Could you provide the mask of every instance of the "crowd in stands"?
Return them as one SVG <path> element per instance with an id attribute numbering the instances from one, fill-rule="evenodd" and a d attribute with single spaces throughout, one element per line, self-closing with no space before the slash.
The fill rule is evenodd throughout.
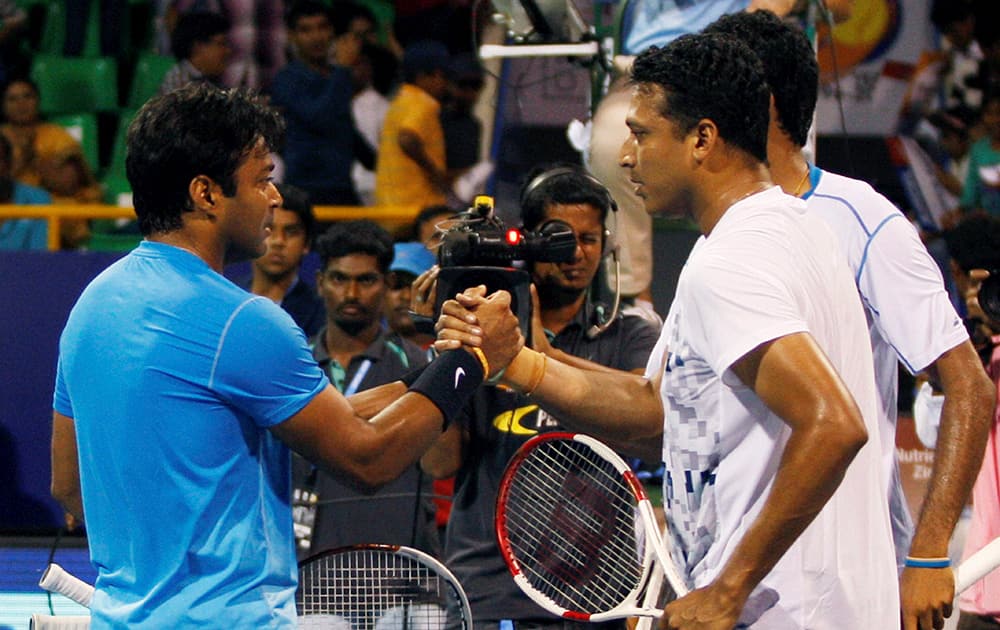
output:
<path id="1" fill-rule="evenodd" d="M 47 192 L 49 197 L 33 195 L 34 203 L 65 202 L 130 204 L 123 150 L 128 123 L 145 100 L 198 80 L 223 87 L 244 87 L 265 93 L 286 119 L 285 144 L 279 149 L 276 179 L 303 189 L 315 205 L 359 205 L 390 204 L 417 208 L 432 204 L 449 204 L 456 210 L 470 201 L 452 192 L 456 178 L 481 162 L 481 123 L 471 112 L 484 84 L 484 73 L 471 49 L 473 40 L 470 3 L 438 2 L 409 3 L 386 0 L 151 0 L 144 2 L 92 0 L 0 3 L 0 80 L 3 86 L 3 133 L 13 147 L 12 178 Z M 63 104 L 64 93 L 76 87 L 50 77 L 48 68 L 65 60 L 88 65 L 110 64 L 112 75 L 105 85 L 94 86 L 112 106 Z M 61 227 L 62 248 L 106 249 L 109 234 L 126 238 L 109 248 L 131 249 L 140 237 L 132 222 L 68 220 Z M 0 230 L 0 248 L 45 248 L 47 229 L 41 219 L 9 219 Z"/>

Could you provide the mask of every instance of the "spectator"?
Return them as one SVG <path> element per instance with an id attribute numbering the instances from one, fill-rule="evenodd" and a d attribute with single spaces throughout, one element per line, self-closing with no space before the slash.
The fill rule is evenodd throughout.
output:
<path id="1" fill-rule="evenodd" d="M 977 333 L 972 336 L 980 342 L 980 352 L 989 373 L 995 384 L 1000 388 L 1000 322 L 982 310 L 978 296 L 982 281 L 989 276 L 988 270 L 1000 269 L 1000 219 L 989 216 L 973 216 L 965 219 L 947 233 L 948 247 L 955 252 L 954 261 L 956 276 L 967 300 L 968 314 L 967 320 Z M 1000 411 L 994 413 L 994 420 L 987 439 L 986 452 L 972 491 L 972 513 L 966 533 L 963 559 L 967 558 L 1000 535 Z M 959 620 L 957 630 L 1000 630 L 1000 570 L 994 570 L 958 596 Z"/>
<path id="2" fill-rule="evenodd" d="M 287 125 L 287 136 L 283 157 L 285 165 L 285 181 L 307 191 L 313 203 L 319 205 L 357 205 L 359 201 L 351 179 L 351 166 L 355 156 L 356 135 L 351 117 L 352 77 L 350 68 L 356 63 L 360 40 L 354 40 L 357 46 L 351 49 L 339 47 L 337 64 L 330 64 L 328 58 L 333 40 L 332 20 L 327 6 L 313 0 L 299 0 L 292 5 L 287 16 L 287 25 L 290 39 L 297 57 L 277 73 L 272 86 L 272 102 L 283 112 Z"/>
<path id="3" fill-rule="evenodd" d="M 317 334 L 325 323 L 325 313 L 323 303 L 312 285 L 301 278 L 300 273 L 302 262 L 311 249 L 316 231 L 316 222 L 311 205 L 305 192 L 289 184 L 277 186 L 283 200 L 281 207 L 275 209 L 266 241 L 267 253 L 253 261 L 253 272 L 248 289 L 252 293 L 267 297 L 282 307 L 302 329 L 307 337 Z"/>
<path id="4" fill-rule="evenodd" d="M 32 186 L 39 186 L 41 182 L 41 166 L 44 161 L 75 151 L 81 151 L 80 144 L 66 129 L 56 124 L 44 121 L 39 113 L 39 94 L 37 86 L 27 78 L 17 78 L 3 88 L 3 105 L 4 123 L 0 126 L 0 130 L 10 143 L 13 150 L 12 177 Z M 99 188 L 91 176 L 87 176 L 96 198 L 100 196 Z M 91 165 L 85 165 L 89 174 Z"/>
<path id="5" fill-rule="evenodd" d="M 50 156 L 41 162 L 41 184 L 50 193 L 54 204 L 102 204 L 101 192 L 87 166 L 79 147 L 68 147 L 64 152 Z M 76 249 L 86 244 L 90 237 L 89 223 L 84 219 L 62 219 L 60 223 L 61 245 L 62 249 Z"/>
<path id="6" fill-rule="evenodd" d="M 42 189 L 15 181 L 11 176 L 12 147 L 6 137 L 0 134 L 0 203 L 22 205 L 46 205 L 52 203 L 49 193 Z M 7 219 L 0 222 L 0 250 L 47 250 L 47 222 L 43 219 Z"/>
<path id="7" fill-rule="evenodd" d="M 325 326 L 311 341 L 313 357 L 334 386 L 346 396 L 397 380 L 410 370 L 426 364 L 426 353 L 384 326 L 383 318 L 393 246 L 390 235 L 372 221 L 352 221 L 335 224 L 317 240 L 316 249 L 322 261 L 316 284 L 325 303 L 327 316 Z M 305 518 L 298 523 L 299 554 L 359 543 L 407 544 L 438 556 L 439 544 L 434 523 L 430 481 L 415 464 L 377 492 L 365 492 L 297 458 L 293 478 L 298 494 L 312 496 L 317 503 L 310 528 Z"/>
<path id="8" fill-rule="evenodd" d="M 397 242 L 394 246 L 394 255 L 390 270 L 389 284 L 386 294 L 386 306 L 385 313 L 388 326 L 399 335 L 424 349 L 434 341 L 434 335 L 419 331 L 411 315 L 411 286 L 418 276 L 428 271 L 435 263 L 435 257 L 420 242 Z"/>
<path id="9" fill-rule="evenodd" d="M 441 101 L 446 94 L 447 84 L 446 71 L 449 65 L 449 53 L 442 43 L 423 41 L 411 45 L 405 50 L 402 64 L 404 82 L 386 114 L 378 151 L 375 196 L 377 205 L 411 205 L 424 206 L 445 203 L 450 190 L 451 178 L 447 171 L 444 135 L 440 120 Z"/>
<path id="10" fill-rule="evenodd" d="M 455 476 L 455 495 L 446 538 L 446 560 L 469 596 L 476 628 L 503 628 L 502 620 L 513 620 L 515 627 L 550 629 L 589 628 L 590 624 L 554 618 L 523 594 L 509 576 L 496 541 L 494 523 L 496 500 L 503 471 L 514 452 L 534 434 L 561 429 L 561 419 L 540 409 L 534 400 L 509 389 L 482 388 L 467 409 L 468 421 L 449 429 L 420 462 L 436 478 Z M 641 374 L 656 340 L 659 329 L 640 317 L 621 314 L 594 335 L 591 327 L 604 322 L 600 314 L 604 306 L 593 300 L 589 290 L 599 269 L 606 243 L 605 217 L 612 209 L 607 189 L 577 167 L 559 167 L 534 171 L 522 192 L 521 217 L 525 229 L 534 230 L 551 221 L 564 221 L 576 236 L 576 247 L 572 261 L 560 263 L 536 262 L 528 264 L 541 308 L 533 320 L 533 348 L 585 369 L 603 371 L 622 370 Z"/>
<path id="11" fill-rule="evenodd" d="M 447 97 L 441 111 L 441 123 L 444 131 L 447 169 L 451 171 L 462 171 L 470 168 L 480 161 L 480 156 L 482 125 L 473 112 L 484 85 L 484 72 L 474 54 L 466 53 L 455 56 L 453 60 L 449 77 Z"/>
<path id="12" fill-rule="evenodd" d="M 172 32 L 181 16 L 190 11 L 208 11 L 220 14 L 231 23 L 227 39 L 232 49 L 232 55 L 222 82 L 228 87 L 248 87 L 267 91 L 277 70 L 284 66 L 285 32 L 283 21 L 284 2 L 280 0 L 157 0 L 156 21 L 158 46 L 163 54 L 169 54 L 167 47 Z"/>
<path id="13" fill-rule="evenodd" d="M 981 120 L 985 135 L 974 143 L 971 149 L 967 176 L 964 183 L 960 204 L 965 211 L 983 210 L 994 216 L 1000 217 L 1000 94 L 993 95 L 984 103 Z"/>
<path id="14" fill-rule="evenodd" d="M 231 48 L 228 41 L 229 21 L 217 13 L 197 11 L 185 14 L 180 18 L 171 36 L 171 49 L 178 63 L 167 72 L 160 87 L 160 93 L 168 92 L 194 81 L 205 81 L 217 86 L 222 87 L 222 79 L 231 57 Z"/>
<path id="15" fill-rule="evenodd" d="M 381 46 L 366 41 L 362 46 L 358 62 L 354 68 L 355 94 L 352 100 L 352 114 L 357 130 L 368 146 L 374 151 L 378 146 L 385 117 L 390 105 L 389 96 L 396 83 L 397 60 L 389 50 Z M 352 169 L 352 180 L 363 205 L 372 205 L 375 200 L 375 179 L 374 168 L 367 168 L 356 159 Z"/>

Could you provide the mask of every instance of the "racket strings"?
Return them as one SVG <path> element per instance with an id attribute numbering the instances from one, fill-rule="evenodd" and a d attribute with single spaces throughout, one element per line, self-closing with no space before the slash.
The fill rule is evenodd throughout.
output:
<path id="1" fill-rule="evenodd" d="M 553 440 L 539 444 L 519 465 L 509 487 L 508 503 L 518 507 L 508 512 L 506 524 L 510 545 L 524 575 L 535 588 L 564 608 L 587 612 L 607 611 L 618 605 L 639 588 L 643 570 L 637 548 L 636 532 L 637 504 L 631 489 L 614 465 L 593 452 L 588 446 L 572 441 Z"/>
<path id="2" fill-rule="evenodd" d="M 299 581 L 296 602 L 302 628 L 329 628 L 333 630 L 438 630 L 461 627 L 461 599 L 453 585 L 417 559 L 387 551 L 359 549 L 324 556 L 300 568 Z"/>

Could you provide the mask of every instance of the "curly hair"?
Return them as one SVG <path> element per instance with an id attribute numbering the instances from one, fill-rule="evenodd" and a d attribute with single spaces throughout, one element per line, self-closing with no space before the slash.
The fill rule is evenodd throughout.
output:
<path id="1" fill-rule="evenodd" d="M 773 12 L 761 10 L 752 12 L 741 12 L 723 16 L 707 27 L 704 32 L 734 37 L 746 45 L 757 55 L 763 66 L 768 85 L 774 98 L 778 124 L 789 136 L 797 146 L 805 146 L 817 101 L 819 70 L 815 54 L 804 32 L 799 28 L 780 19 Z"/>
<path id="2" fill-rule="evenodd" d="M 761 63 L 747 46 L 734 39 L 714 34 L 692 34 L 678 38 L 663 48 L 653 46 L 638 55 L 632 66 L 631 81 L 638 85 L 659 85 L 664 91 L 664 105 L 660 114 L 679 125 L 681 135 L 688 133 L 703 119 L 710 119 L 715 123 L 722 139 L 762 162 L 766 161 L 767 130 L 769 117 L 769 95 Z"/>
<path id="3" fill-rule="evenodd" d="M 195 82 L 172 92 L 151 99 L 139 111 L 128 129 L 126 149 L 126 173 L 133 192 L 133 202 L 141 233 L 145 235 L 174 231 L 183 227 L 182 214 L 193 209 L 188 190 L 192 179 L 200 175 L 207 176 L 219 184 L 224 194 L 231 197 L 236 193 L 235 172 L 262 139 L 268 150 L 276 150 L 282 139 L 284 124 L 280 115 L 251 92 L 244 90 L 222 90 L 203 82 Z"/>
<path id="4" fill-rule="evenodd" d="M 378 268 L 383 274 L 388 272 L 394 255 L 393 237 L 381 226 L 370 220 L 356 220 L 335 223 L 322 235 L 316 241 L 315 249 L 321 261 L 321 271 L 326 268 L 330 260 L 354 254 L 370 255 L 376 258 Z"/>

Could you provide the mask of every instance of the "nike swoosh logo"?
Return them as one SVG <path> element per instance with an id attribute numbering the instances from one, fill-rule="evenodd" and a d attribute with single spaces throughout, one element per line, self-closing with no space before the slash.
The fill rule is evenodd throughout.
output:
<path id="1" fill-rule="evenodd" d="M 464 368 L 460 367 L 456 369 L 455 374 L 454 385 L 454 389 L 458 389 L 460 378 L 466 374 Z"/>

